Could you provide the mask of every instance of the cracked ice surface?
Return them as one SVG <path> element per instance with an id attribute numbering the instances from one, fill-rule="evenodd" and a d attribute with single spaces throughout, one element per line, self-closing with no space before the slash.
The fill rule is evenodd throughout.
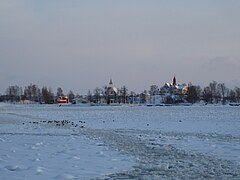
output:
<path id="1" fill-rule="evenodd" d="M 1 179 L 32 179 L 88 179 L 92 178 L 99 179 L 195 179 L 240 179 L 240 132 L 239 107 L 219 106 L 162 107 L 88 107 L 45 105 L 13 105 L 1 104 L 0 109 L 0 169 Z M 57 121 L 64 122 L 71 122 L 63 126 Z"/>

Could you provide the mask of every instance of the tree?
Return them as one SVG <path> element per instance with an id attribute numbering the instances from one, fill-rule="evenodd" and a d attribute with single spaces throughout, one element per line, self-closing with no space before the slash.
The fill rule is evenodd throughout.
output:
<path id="1" fill-rule="evenodd" d="M 90 90 L 88 90 L 87 94 L 87 98 L 88 102 L 92 102 L 92 94 Z"/>
<path id="2" fill-rule="evenodd" d="M 215 81 L 214 81 L 210 83 L 209 86 L 210 91 L 211 95 L 211 102 L 212 104 L 214 100 L 216 104 L 217 102 L 218 104 L 219 95 L 217 89 L 217 84 L 219 84 Z"/>
<path id="3" fill-rule="evenodd" d="M 6 90 L 7 100 L 10 100 L 12 102 L 17 102 L 21 100 L 22 92 L 22 88 L 16 85 L 14 86 L 9 86 Z"/>
<path id="4" fill-rule="evenodd" d="M 206 103 L 212 103 L 212 93 L 210 89 L 210 87 L 205 87 L 203 90 L 203 91 L 202 95 L 203 93 L 202 97 L 203 99 Z"/>
<path id="5" fill-rule="evenodd" d="M 197 93 L 197 88 L 194 86 L 189 86 L 188 89 L 187 101 L 191 103 L 196 103 L 197 100 L 199 100 L 198 91 Z"/>
<path id="6" fill-rule="evenodd" d="M 101 93 L 102 97 L 105 101 L 106 102 L 107 102 L 108 94 L 108 88 L 105 84 L 101 89 Z"/>
<path id="7" fill-rule="evenodd" d="M 57 97 L 61 96 L 65 96 L 64 95 L 62 88 L 58 87 L 57 90 L 57 95 L 56 93 Z"/>
<path id="8" fill-rule="evenodd" d="M 240 88 L 239 87 L 235 87 L 235 93 L 237 102 L 240 103 Z"/>
<path id="9" fill-rule="evenodd" d="M 75 99 L 75 94 L 73 93 L 74 92 L 70 90 L 68 94 L 69 102 L 71 102 L 72 104 L 74 97 Z"/>
<path id="10" fill-rule="evenodd" d="M 195 87 L 197 94 L 198 100 L 200 100 L 201 96 L 202 90 L 200 86 L 195 86 Z"/>
<path id="11" fill-rule="evenodd" d="M 32 84 L 28 85 L 26 88 L 25 86 L 24 93 L 25 98 L 31 101 L 38 102 L 40 101 L 40 90 L 37 85 Z"/>
<path id="12" fill-rule="evenodd" d="M 121 100 L 120 101 L 125 104 L 126 104 L 127 100 L 128 90 L 126 86 L 123 86 L 120 90 L 120 98 Z"/>
<path id="13" fill-rule="evenodd" d="M 32 101 L 32 98 L 33 94 L 32 96 L 31 83 L 29 86 L 25 87 L 24 92 L 24 96 L 25 96 L 27 100 Z"/>
<path id="14" fill-rule="evenodd" d="M 141 104 L 142 103 L 146 103 L 148 100 L 148 93 L 145 89 L 140 95 Z"/>
<path id="15" fill-rule="evenodd" d="M 39 101 L 40 91 L 37 85 L 31 85 L 32 97 L 32 101 L 38 102 Z"/>
<path id="16" fill-rule="evenodd" d="M 158 94 L 158 92 L 159 90 L 157 85 L 151 85 L 150 88 L 149 92 L 150 96 L 152 96 Z"/>
<path id="17" fill-rule="evenodd" d="M 47 87 L 43 87 L 42 90 L 41 95 L 42 93 L 42 101 L 47 104 L 52 104 L 54 101 L 54 95 L 51 89 L 50 88 L 48 89 Z"/>
<path id="18" fill-rule="evenodd" d="M 93 94 L 94 92 L 94 101 L 95 103 L 99 103 L 100 100 L 101 90 L 99 87 L 97 87 L 95 88 Z"/>
<path id="19" fill-rule="evenodd" d="M 236 102 L 236 96 L 234 91 L 232 90 L 230 90 L 228 94 L 228 100 L 231 102 Z"/>
<path id="20" fill-rule="evenodd" d="M 150 100 L 152 101 L 153 99 L 153 96 L 159 94 L 159 89 L 157 85 L 151 85 L 150 88 L 149 92 L 150 96 Z M 154 102 L 151 102 L 151 104 L 152 103 Z"/>
<path id="21" fill-rule="evenodd" d="M 224 83 L 219 83 L 217 87 L 219 93 L 222 100 L 222 104 L 225 104 L 226 98 L 227 97 L 225 97 L 228 91 L 228 90 L 225 85 Z"/>

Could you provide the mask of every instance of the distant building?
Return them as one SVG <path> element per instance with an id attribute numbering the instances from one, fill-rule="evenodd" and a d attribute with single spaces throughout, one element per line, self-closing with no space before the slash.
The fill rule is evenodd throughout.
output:
<path id="1" fill-rule="evenodd" d="M 73 104 L 87 104 L 88 103 L 88 99 L 87 96 L 78 96 L 80 95 L 76 96 L 73 100 Z"/>
<path id="2" fill-rule="evenodd" d="M 118 103 L 118 89 L 115 87 L 114 86 L 111 78 L 110 81 L 106 91 L 107 100 L 107 104 L 116 103 Z"/>
<path id="3" fill-rule="evenodd" d="M 178 95 L 187 94 L 187 87 L 189 87 L 185 84 L 174 86 L 170 85 L 172 84 L 167 83 L 162 87 L 160 89 L 160 95 Z"/>
<path id="4" fill-rule="evenodd" d="M 56 100 L 57 103 L 69 103 L 69 99 L 68 96 L 59 96 Z"/>
<path id="5" fill-rule="evenodd" d="M 173 83 L 165 83 L 160 89 L 160 94 L 162 97 L 162 102 L 165 103 L 173 103 L 184 102 L 185 99 L 188 91 L 188 86 L 185 84 L 177 84 L 177 81 L 175 75 L 172 82 Z"/>
<path id="6" fill-rule="evenodd" d="M 173 83 L 166 83 L 161 87 L 159 88 L 158 92 L 153 95 L 150 99 L 150 103 L 155 105 L 163 103 L 170 104 L 181 102 L 184 102 L 187 96 L 188 90 L 188 86 L 185 84 L 177 84 L 177 81 L 175 76 L 174 75 L 172 82 Z"/>

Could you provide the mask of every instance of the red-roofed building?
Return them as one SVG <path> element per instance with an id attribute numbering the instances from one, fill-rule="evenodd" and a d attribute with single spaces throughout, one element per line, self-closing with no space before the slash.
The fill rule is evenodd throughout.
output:
<path id="1" fill-rule="evenodd" d="M 69 103 L 69 99 L 68 96 L 59 96 L 56 100 L 57 103 Z"/>

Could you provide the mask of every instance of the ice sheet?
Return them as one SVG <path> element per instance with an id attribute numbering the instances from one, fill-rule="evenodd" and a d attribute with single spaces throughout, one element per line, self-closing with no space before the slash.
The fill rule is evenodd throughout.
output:
<path id="1" fill-rule="evenodd" d="M 174 177 L 183 178 L 192 178 L 196 175 L 198 179 L 209 177 L 230 178 L 236 179 L 240 177 L 239 167 L 240 163 L 240 129 L 239 107 L 221 106 L 194 106 L 184 107 L 180 106 L 164 107 L 148 107 L 142 106 L 138 107 L 122 106 L 113 107 L 109 106 L 103 107 L 91 107 L 44 105 L 0 105 L 0 150 L 1 154 L 0 161 L 0 171 L 6 179 L 29 176 L 33 179 L 50 178 L 56 178 L 60 179 L 106 177 L 119 178 L 123 177 L 130 178 L 144 177 L 153 179 Z M 57 121 L 70 121 L 67 125 L 57 125 Z"/>

